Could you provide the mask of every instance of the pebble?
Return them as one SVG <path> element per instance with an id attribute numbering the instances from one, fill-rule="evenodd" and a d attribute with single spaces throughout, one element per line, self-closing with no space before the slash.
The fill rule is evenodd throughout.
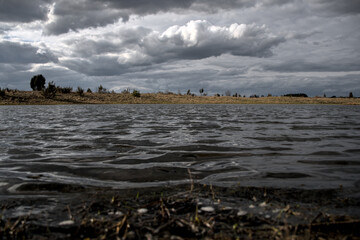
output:
<path id="1" fill-rule="evenodd" d="M 267 203 L 266 202 L 262 202 L 262 203 L 258 205 L 261 207 L 266 207 L 267 205 Z"/>
<path id="2" fill-rule="evenodd" d="M 120 216 L 124 216 L 124 214 L 120 211 L 115 211 L 117 212 L 111 211 L 107 213 L 109 214 L 107 215 L 115 215 Z"/>
<path id="3" fill-rule="evenodd" d="M 209 206 L 205 207 L 201 207 L 201 211 L 208 212 L 214 212 L 215 210 L 213 207 Z"/>
<path id="4" fill-rule="evenodd" d="M 73 220 L 67 220 L 60 222 L 59 225 L 62 226 L 67 225 L 71 225 L 75 223 Z"/>
<path id="5" fill-rule="evenodd" d="M 140 214 L 144 214 L 148 212 L 148 209 L 144 208 L 141 208 L 136 211 Z"/>
<path id="6" fill-rule="evenodd" d="M 239 210 L 237 214 L 237 216 L 243 216 L 247 214 L 247 212 L 243 210 Z"/>

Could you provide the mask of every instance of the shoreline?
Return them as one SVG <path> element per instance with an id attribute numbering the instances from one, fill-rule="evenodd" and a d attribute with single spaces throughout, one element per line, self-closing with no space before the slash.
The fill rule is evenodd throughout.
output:
<path id="1" fill-rule="evenodd" d="M 115 190 L 107 189 L 88 189 L 84 188 L 81 194 L 77 194 L 76 186 L 57 184 L 44 184 L 39 193 L 51 192 L 50 199 L 56 203 L 52 208 L 45 211 L 36 211 L 36 206 L 41 206 L 49 204 L 47 198 L 15 198 L 2 201 L 3 216 L 0 220 L 0 237 L 7 239 L 16 239 L 24 237 L 28 239 L 103 239 L 141 239 L 145 237 L 149 239 L 262 239 L 344 239 L 360 236 L 360 222 L 358 209 L 359 199 L 350 197 L 346 189 L 325 189 L 311 190 L 237 186 L 230 188 L 216 187 L 198 184 L 144 189 Z M 17 209 L 27 208 L 35 205 L 35 211 L 26 213 L 20 216 L 16 214 Z M 26 194 L 26 187 L 23 191 L 18 194 Z M 36 189 L 29 189 L 32 195 Z M 57 198 L 66 200 L 56 201 Z"/>
<path id="2" fill-rule="evenodd" d="M 73 92 L 65 94 L 63 93 L 57 93 L 54 98 L 45 98 L 41 92 L 33 91 L 12 91 L 6 92 L 5 96 L 0 97 L 0 105 L 62 105 L 85 104 L 302 104 L 335 105 L 360 105 L 360 98 L 347 98 L 343 97 L 339 98 L 309 97 L 261 97 L 257 98 L 222 96 L 202 96 L 180 95 L 171 93 L 167 94 L 163 93 L 144 93 L 139 97 L 135 97 L 129 93 L 85 93 L 81 96 L 77 93 Z"/>

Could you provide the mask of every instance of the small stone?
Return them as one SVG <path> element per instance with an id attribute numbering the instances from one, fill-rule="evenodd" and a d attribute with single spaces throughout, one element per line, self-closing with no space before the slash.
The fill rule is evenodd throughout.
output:
<path id="1" fill-rule="evenodd" d="M 109 211 L 111 212 L 108 212 L 108 215 L 124 216 L 124 214 L 120 211 L 115 211 L 117 212 L 113 211 Z"/>
<path id="2" fill-rule="evenodd" d="M 214 212 L 215 210 L 213 207 L 209 206 L 205 207 L 201 207 L 201 211 L 208 212 Z"/>
<path id="3" fill-rule="evenodd" d="M 237 216 L 243 216 L 247 214 L 247 212 L 243 210 L 240 209 L 237 214 Z"/>
<path id="4" fill-rule="evenodd" d="M 263 202 L 258 205 L 261 207 L 266 207 L 267 205 L 267 203 L 265 202 Z"/>
<path id="5" fill-rule="evenodd" d="M 141 208 L 136 211 L 140 214 L 144 214 L 148 212 L 148 209 L 144 208 Z"/>
<path id="6" fill-rule="evenodd" d="M 252 204 L 248 206 L 250 207 L 249 208 L 253 209 L 254 208 L 256 207 Z"/>
<path id="7" fill-rule="evenodd" d="M 69 225 L 73 225 L 75 222 L 72 220 L 67 220 L 60 222 L 59 225 L 62 226 Z"/>

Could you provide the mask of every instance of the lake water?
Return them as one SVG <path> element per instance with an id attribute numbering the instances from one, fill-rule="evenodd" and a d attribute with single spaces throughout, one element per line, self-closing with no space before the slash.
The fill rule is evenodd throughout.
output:
<path id="1" fill-rule="evenodd" d="M 0 106 L 0 194 L 4 197 L 18 194 L 26 190 L 28 194 L 35 194 L 40 189 L 34 186 L 46 183 L 59 183 L 80 186 L 121 189 L 160 186 L 185 183 L 189 183 L 189 169 L 194 180 L 201 183 L 225 186 L 233 185 L 308 188 L 312 189 L 345 187 L 355 189 L 360 188 L 360 106 L 286 105 L 70 105 L 68 106 Z M 24 184 L 32 187 L 24 188 Z"/>

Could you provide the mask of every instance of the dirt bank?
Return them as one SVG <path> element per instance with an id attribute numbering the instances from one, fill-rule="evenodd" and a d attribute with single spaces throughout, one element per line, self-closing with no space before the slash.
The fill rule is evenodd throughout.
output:
<path id="1" fill-rule="evenodd" d="M 41 92 L 25 91 L 12 91 L 4 93 L 6 95 L 0 98 L 0 105 L 44 105 L 67 104 L 325 104 L 360 105 L 360 98 L 315 98 L 293 97 L 268 97 L 254 98 L 232 97 L 223 96 L 219 97 L 211 96 L 196 96 L 172 94 L 151 93 L 143 94 L 139 97 L 135 97 L 129 93 L 86 93 L 82 96 L 74 92 L 66 94 L 60 93 L 56 93 L 55 97 L 50 99 L 43 96 Z"/>

